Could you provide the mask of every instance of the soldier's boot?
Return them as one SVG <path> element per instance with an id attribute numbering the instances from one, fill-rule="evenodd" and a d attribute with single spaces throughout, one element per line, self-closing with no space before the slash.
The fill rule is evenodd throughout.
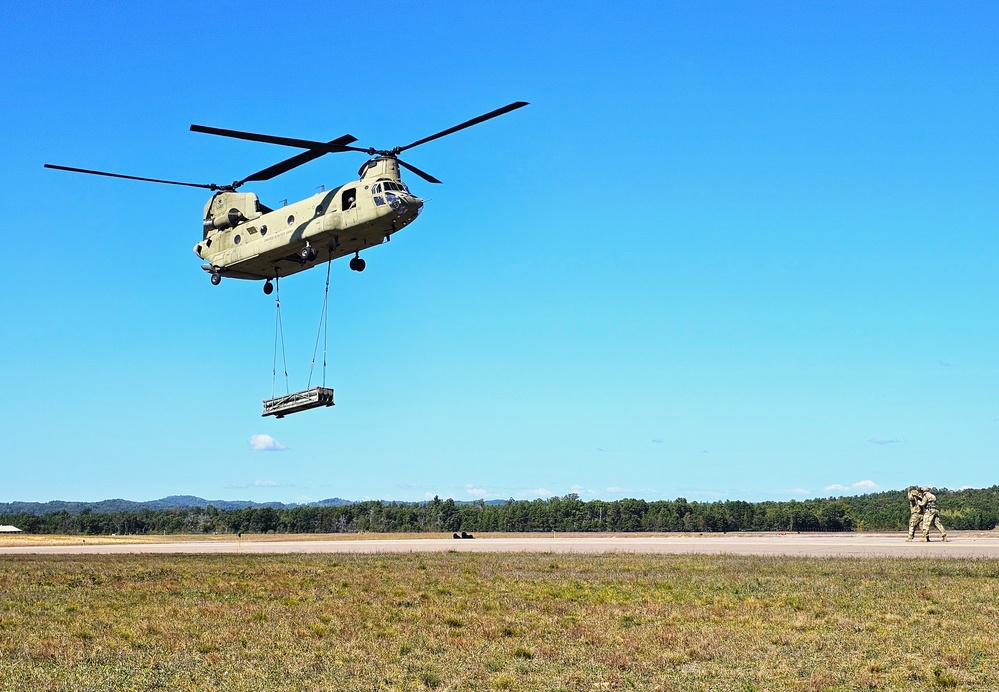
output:
<path id="1" fill-rule="evenodd" d="M 947 534 L 945 533 L 941 535 L 941 540 L 942 542 L 946 542 L 947 540 Z"/>
<path id="2" fill-rule="evenodd" d="M 911 542 L 915 539 L 914 538 L 913 536 L 909 536 L 904 540 L 907 542 Z"/>
<path id="3" fill-rule="evenodd" d="M 928 535 L 923 535 L 921 541 L 922 542 L 930 542 Z"/>

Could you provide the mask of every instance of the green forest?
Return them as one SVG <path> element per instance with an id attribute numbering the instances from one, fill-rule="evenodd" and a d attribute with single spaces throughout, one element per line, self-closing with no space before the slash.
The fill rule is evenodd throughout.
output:
<path id="1" fill-rule="evenodd" d="M 891 491 L 859 496 L 779 502 L 722 501 L 702 503 L 679 498 L 667 502 L 635 499 L 583 501 L 576 494 L 529 501 L 508 500 L 504 503 L 456 502 L 452 499 L 413 503 L 371 501 L 332 506 L 254 507 L 222 510 L 214 506 L 170 509 L 100 512 L 87 508 L 75 514 L 65 510 L 43 514 L 17 513 L 0 514 L 0 524 L 13 524 L 27 533 L 89 535 L 224 533 L 494 532 L 684 532 L 777 531 L 902 531 L 908 527 L 909 509 L 904 491 Z M 990 530 L 999 526 L 999 485 L 984 489 L 937 490 L 942 521 L 948 530 Z"/>

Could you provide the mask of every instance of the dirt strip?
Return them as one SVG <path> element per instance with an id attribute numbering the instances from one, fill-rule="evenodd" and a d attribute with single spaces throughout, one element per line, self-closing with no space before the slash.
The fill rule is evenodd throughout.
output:
<path id="1" fill-rule="evenodd" d="M 211 540 L 167 540 L 155 543 L 136 542 L 106 543 L 87 543 L 81 538 L 70 538 L 66 544 L 26 544 L 10 545 L 0 538 L 0 555 L 33 554 L 113 555 L 118 554 L 234 554 L 361 553 L 483 552 L 592 554 L 609 553 L 774 555 L 809 557 L 882 557 L 999 558 L 999 532 L 954 532 L 942 543 L 935 535 L 932 543 L 906 542 L 904 534 L 847 533 L 841 534 L 790 533 L 674 535 L 660 534 L 646 536 L 566 535 L 512 537 L 508 534 L 498 537 L 481 535 L 473 539 L 411 538 L 401 539 L 381 538 L 374 540 L 368 538 L 325 540 L 312 537 L 308 540 L 275 540 L 275 536 L 242 538 L 228 537 Z"/>

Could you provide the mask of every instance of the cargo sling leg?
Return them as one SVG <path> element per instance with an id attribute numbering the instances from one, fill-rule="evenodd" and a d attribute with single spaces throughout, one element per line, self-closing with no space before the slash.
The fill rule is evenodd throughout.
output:
<path id="1" fill-rule="evenodd" d="M 302 391 L 291 393 L 289 384 L 280 307 L 279 277 L 275 276 L 276 316 L 274 360 L 272 374 L 272 398 L 263 401 L 263 417 L 270 416 L 281 418 L 289 414 L 320 407 L 334 406 L 334 390 L 325 386 L 326 378 L 328 319 L 328 298 L 332 257 L 328 263 L 324 300 L 319 329 L 317 336 L 307 388 Z M 275 396 L 277 352 L 280 341 L 287 393 L 283 396 Z M 311 382 L 314 370 L 320 335 L 324 344 L 322 385 L 311 389 Z"/>

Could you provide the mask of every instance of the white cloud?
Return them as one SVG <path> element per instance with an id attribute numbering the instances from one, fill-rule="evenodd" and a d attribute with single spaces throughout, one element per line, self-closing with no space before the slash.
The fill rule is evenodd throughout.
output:
<path id="1" fill-rule="evenodd" d="M 868 440 L 871 444 L 883 445 L 900 443 L 902 441 L 896 438 L 888 439 L 872 438 Z"/>
<path id="2" fill-rule="evenodd" d="M 465 489 L 467 494 L 476 497 L 483 497 L 487 495 L 486 489 L 476 488 L 469 484 L 466 484 Z"/>
<path id="3" fill-rule="evenodd" d="M 853 483 L 849 486 L 845 486 L 841 484 L 835 484 L 824 487 L 826 491 L 846 492 L 855 491 L 872 491 L 881 490 L 880 486 L 873 481 L 869 480 L 863 480 Z"/>
<path id="4" fill-rule="evenodd" d="M 271 480 L 256 480 L 253 482 L 253 486 L 258 487 L 277 487 L 280 485 L 278 482 Z"/>
<path id="5" fill-rule="evenodd" d="M 785 490 L 783 494 L 792 495 L 807 495 L 812 494 L 810 490 L 802 488 L 790 488 L 792 489 Z"/>
<path id="6" fill-rule="evenodd" d="M 530 497 L 550 498 L 556 496 L 556 494 L 545 488 L 537 488 L 535 489 L 526 489 L 515 493 L 514 496 L 517 499 L 524 499 Z"/>
<path id="7" fill-rule="evenodd" d="M 265 434 L 253 434 L 250 439 L 250 447 L 255 451 L 282 451 L 288 448 L 269 435 Z"/>
<path id="8" fill-rule="evenodd" d="M 632 492 L 632 489 L 623 487 L 616 486 L 612 486 L 607 488 L 607 492 L 614 493 Z"/>

